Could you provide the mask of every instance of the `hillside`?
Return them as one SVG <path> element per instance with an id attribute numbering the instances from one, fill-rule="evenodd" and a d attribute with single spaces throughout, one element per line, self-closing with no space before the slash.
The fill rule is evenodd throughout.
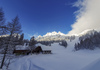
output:
<path id="1" fill-rule="evenodd" d="M 52 50 L 52 54 L 42 54 L 36 55 L 36 54 L 25 56 L 20 58 L 16 58 L 12 64 L 10 65 L 10 69 L 13 70 L 80 70 L 86 68 L 86 66 L 90 65 L 91 63 L 97 61 L 100 57 L 100 51 L 99 49 L 93 50 L 95 51 L 86 50 L 82 50 L 74 52 L 73 49 L 74 48 L 73 43 L 74 43 L 78 40 L 77 39 L 71 42 L 69 41 L 68 47 L 66 48 L 65 48 L 61 46 L 60 47 L 58 43 L 55 43 L 50 46 L 46 46 L 39 44 L 37 44 L 42 46 L 42 48 L 50 49 Z M 87 70 L 89 70 L 88 68 Z"/>

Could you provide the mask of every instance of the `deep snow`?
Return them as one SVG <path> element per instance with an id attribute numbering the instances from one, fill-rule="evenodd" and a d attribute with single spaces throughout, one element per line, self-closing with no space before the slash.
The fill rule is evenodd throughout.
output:
<path id="1" fill-rule="evenodd" d="M 42 46 L 42 48 L 50 49 L 52 50 L 52 54 L 40 54 L 36 55 L 36 54 L 25 56 L 20 58 L 16 58 L 12 64 L 10 65 L 10 69 L 13 70 L 100 70 L 100 68 L 98 64 L 100 64 L 100 60 L 97 59 L 100 59 L 100 49 L 97 49 L 93 51 L 87 50 L 82 50 L 76 51 L 72 50 L 74 49 L 74 46 L 75 42 L 79 42 L 77 41 L 75 41 L 78 40 L 78 38 L 75 38 L 77 39 L 73 41 L 71 43 L 69 40 L 68 45 L 68 47 L 66 48 L 62 46 L 61 46 L 57 43 L 55 43 L 50 46 L 46 46 L 39 44 L 37 44 Z M 98 67 L 98 69 L 92 69 L 95 68 Z"/>

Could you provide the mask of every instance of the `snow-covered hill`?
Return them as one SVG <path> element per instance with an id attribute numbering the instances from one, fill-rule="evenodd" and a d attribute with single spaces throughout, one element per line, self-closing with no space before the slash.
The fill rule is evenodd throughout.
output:
<path id="1" fill-rule="evenodd" d="M 90 38 L 90 36 L 94 36 L 92 35 L 99 33 L 99 31 L 92 29 L 88 29 L 90 30 L 86 30 L 79 34 L 80 40 L 83 40 L 87 38 Z"/>
<path id="2" fill-rule="evenodd" d="M 100 70 L 100 58 L 92 62 L 81 70 Z"/>
<path id="3" fill-rule="evenodd" d="M 77 40 L 78 42 L 78 37 L 77 39 L 72 41 L 73 42 L 68 41 L 69 43 L 68 42 L 68 46 L 69 47 L 65 48 L 61 46 L 57 43 L 52 44 L 51 46 L 47 46 L 39 44 L 37 44 L 42 46 L 42 48 L 50 49 L 52 50 L 52 54 L 42 54 L 36 55 L 36 54 L 25 56 L 20 58 L 16 58 L 12 64 L 11 62 L 10 69 L 11 70 L 83 70 L 87 69 L 88 70 L 92 70 L 87 68 L 88 64 L 90 69 L 91 68 L 91 64 L 90 66 L 91 62 L 93 67 L 94 66 L 95 67 L 98 63 L 99 65 L 99 61 L 97 64 L 97 60 L 100 59 L 100 49 L 97 49 L 93 51 L 87 50 L 74 51 L 73 50 L 74 46 L 73 45 Z M 98 66 L 99 69 L 96 70 L 100 70 L 100 66 L 99 68 Z"/>
<path id="4" fill-rule="evenodd" d="M 86 35 L 92 35 L 96 33 L 98 31 L 94 29 L 88 29 L 86 30 L 85 30 L 79 34 L 79 36 Z"/>

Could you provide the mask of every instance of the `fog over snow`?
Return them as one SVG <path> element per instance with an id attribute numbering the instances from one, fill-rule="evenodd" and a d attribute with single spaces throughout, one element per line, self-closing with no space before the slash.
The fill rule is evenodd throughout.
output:
<path id="1" fill-rule="evenodd" d="M 90 29 L 95 29 L 100 30 L 100 0 L 79 0 L 75 3 L 74 4 L 73 6 L 76 7 L 80 8 L 75 12 L 76 16 L 76 20 L 74 24 L 71 25 L 72 29 L 71 32 L 70 30 L 68 34 L 78 34 L 85 30 Z"/>

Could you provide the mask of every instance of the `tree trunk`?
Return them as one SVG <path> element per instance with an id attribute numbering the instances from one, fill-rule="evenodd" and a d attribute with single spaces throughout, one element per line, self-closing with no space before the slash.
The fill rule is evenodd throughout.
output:
<path id="1" fill-rule="evenodd" d="M 1 70 L 4 64 L 5 59 L 7 52 L 10 42 L 12 35 L 12 31 L 8 40 L 9 41 L 5 49 L 4 55 L 2 61 L 0 68 Z"/>
<path id="2" fill-rule="evenodd" d="M 7 53 L 8 45 L 7 46 L 5 50 L 4 54 L 1 65 L 0 69 L 2 69 L 3 65 L 4 65 L 4 61 Z"/>

